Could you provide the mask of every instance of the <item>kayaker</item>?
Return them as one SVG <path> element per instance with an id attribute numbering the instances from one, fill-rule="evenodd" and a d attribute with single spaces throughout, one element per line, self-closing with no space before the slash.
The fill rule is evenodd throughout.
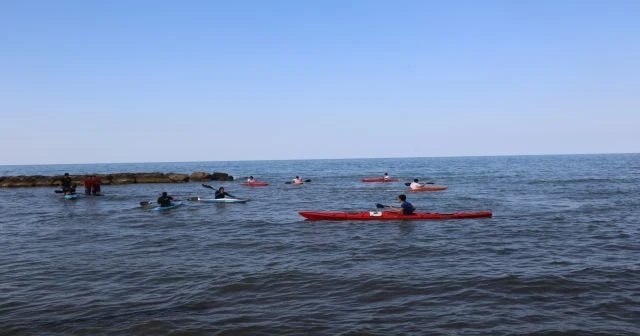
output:
<path id="1" fill-rule="evenodd" d="M 397 212 L 404 215 L 412 215 L 416 209 L 410 202 L 406 201 L 406 195 L 402 194 L 397 197 L 401 201 L 401 205 Z"/>
<path id="2" fill-rule="evenodd" d="M 162 192 L 162 195 L 157 199 L 157 203 L 162 207 L 166 207 L 171 206 L 171 204 L 174 199 L 173 197 L 168 195 L 167 192 Z"/>
<path id="3" fill-rule="evenodd" d="M 419 183 L 419 178 L 418 180 L 417 178 L 412 181 L 410 185 L 410 189 L 411 189 L 415 190 L 420 188 L 423 187 L 423 184 Z"/>
<path id="4" fill-rule="evenodd" d="M 297 175 L 293 181 L 294 184 L 302 184 L 304 183 L 302 179 L 298 176 Z"/>
<path id="5" fill-rule="evenodd" d="M 389 180 L 391 177 L 387 174 L 389 173 L 385 172 L 383 177 L 385 181 L 386 180 Z"/>
<path id="6" fill-rule="evenodd" d="M 224 187 L 220 187 L 215 193 L 215 199 L 221 199 L 226 197 L 224 196 L 227 196 L 231 198 L 236 198 L 230 194 L 226 192 L 225 191 Z"/>
<path id="7" fill-rule="evenodd" d="M 65 173 L 62 179 L 61 180 L 61 184 L 62 190 L 64 194 L 71 193 L 72 187 L 72 181 L 69 175 L 69 173 Z"/>
<path id="8" fill-rule="evenodd" d="M 253 176 L 249 176 L 248 180 L 247 178 L 247 183 L 254 183 L 255 181 L 255 180 Z"/>

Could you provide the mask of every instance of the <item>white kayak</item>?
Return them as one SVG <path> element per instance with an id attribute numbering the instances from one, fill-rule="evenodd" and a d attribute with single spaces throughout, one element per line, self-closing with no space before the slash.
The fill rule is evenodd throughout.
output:
<path id="1" fill-rule="evenodd" d="M 249 199 L 228 198 L 221 198 L 217 199 L 213 198 L 208 198 L 192 197 L 188 199 L 191 201 L 196 201 L 206 203 L 245 203 L 249 201 Z"/>
<path id="2" fill-rule="evenodd" d="M 68 194 L 64 195 L 64 198 L 70 200 L 74 200 L 78 198 L 78 195 L 76 194 Z"/>

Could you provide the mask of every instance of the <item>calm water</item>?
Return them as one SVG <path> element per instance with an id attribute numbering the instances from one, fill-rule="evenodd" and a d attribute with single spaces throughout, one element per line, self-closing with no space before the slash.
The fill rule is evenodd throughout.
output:
<path id="1" fill-rule="evenodd" d="M 104 186 L 105 196 L 65 201 L 50 188 L 0 189 L 0 335 L 471 335 L 640 335 L 640 154 L 601 155 L 232 162 L 170 163 L 50 166 L 0 166 L 0 175 L 161 171 L 165 172 L 222 171 L 238 177 L 252 175 L 273 184 L 263 188 L 246 188 L 238 182 L 211 183 L 214 187 L 224 185 L 230 194 L 253 199 L 245 204 L 209 205 L 191 203 L 163 214 L 138 207 L 139 201 L 155 199 L 162 190 L 180 197 L 213 195 L 198 183 Z M 375 210 L 375 203 L 394 203 L 404 184 L 364 184 L 358 179 L 380 175 L 385 171 L 406 181 L 415 177 L 450 187 L 442 193 L 410 193 L 409 198 L 420 210 L 443 212 L 492 209 L 494 218 L 446 221 L 384 222 L 303 222 L 297 210 Z M 283 184 L 296 175 L 313 180 L 301 187 Z"/>

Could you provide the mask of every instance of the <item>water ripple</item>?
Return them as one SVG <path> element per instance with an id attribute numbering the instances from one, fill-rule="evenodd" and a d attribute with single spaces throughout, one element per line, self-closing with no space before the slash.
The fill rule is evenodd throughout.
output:
<path id="1" fill-rule="evenodd" d="M 239 171 L 246 176 L 258 170 L 275 181 L 285 181 L 299 173 L 314 181 L 299 188 L 277 183 L 265 188 L 245 188 L 234 182 L 222 182 L 230 192 L 253 199 L 245 204 L 212 205 L 189 203 L 175 211 L 160 213 L 137 206 L 140 200 L 150 200 L 163 189 L 181 197 L 206 195 L 200 184 L 107 186 L 103 198 L 82 197 L 75 202 L 66 201 L 46 188 L 8 189 L 2 191 L 0 226 L 0 335 L 506 335 L 640 335 L 640 245 L 638 176 L 633 167 L 640 167 L 640 156 L 615 156 L 404 159 L 227 163 L 196 163 L 200 169 Z M 411 195 L 412 201 L 425 211 L 494 210 L 493 219 L 421 222 L 307 222 L 298 216 L 297 210 L 373 210 L 375 203 L 392 203 L 404 187 L 364 185 L 361 178 L 390 169 L 407 178 L 426 168 L 435 181 L 449 186 L 448 192 Z M 192 169 L 176 164 L 169 170 Z"/>

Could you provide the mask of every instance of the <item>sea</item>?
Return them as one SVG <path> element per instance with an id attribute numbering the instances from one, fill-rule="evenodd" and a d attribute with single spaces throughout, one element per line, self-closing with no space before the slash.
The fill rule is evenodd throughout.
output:
<path id="1" fill-rule="evenodd" d="M 251 199 L 245 204 L 208 204 L 187 201 L 189 197 L 212 197 L 213 191 L 200 183 L 103 185 L 104 196 L 80 196 L 76 201 L 66 200 L 52 188 L 0 188 L 0 335 L 640 335 L 640 154 L 612 154 L 608 155 L 567 155 L 207 162 L 58 165 L 0 166 L 0 176 L 138 172 L 227 172 L 239 180 L 207 183 L 216 188 L 222 186 L 233 196 Z M 298 211 L 376 211 L 376 203 L 398 205 L 397 195 L 405 193 L 420 212 L 493 211 L 493 218 L 425 221 L 306 221 Z M 185 201 L 183 206 L 165 212 L 139 206 L 141 201 L 153 201 L 164 191 Z M 404 183 L 416 179 L 449 188 L 439 192 L 407 193 Z M 362 183 L 361 178 L 382 176 L 384 171 L 401 180 L 397 183 Z M 240 179 L 250 175 L 271 185 L 264 187 L 245 187 Z M 297 175 L 312 181 L 301 185 L 286 184 Z"/>

